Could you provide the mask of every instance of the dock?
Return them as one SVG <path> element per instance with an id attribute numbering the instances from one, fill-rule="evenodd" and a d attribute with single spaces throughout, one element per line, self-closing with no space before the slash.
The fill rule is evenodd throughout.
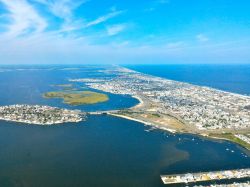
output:
<path id="1" fill-rule="evenodd" d="M 169 184 L 188 183 L 203 182 L 208 181 L 219 180 L 232 179 L 249 178 L 250 176 L 250 168 L 245 169 L 230 170 L 218 171 L 205 172 L 191 173 L 181 174 L 165 175 L 161 175 L 161 180 L 162 180 L 164 184 Z"/>

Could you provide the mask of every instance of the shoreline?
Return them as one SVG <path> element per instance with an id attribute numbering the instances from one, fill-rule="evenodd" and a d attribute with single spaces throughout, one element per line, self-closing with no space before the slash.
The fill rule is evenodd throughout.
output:
<path id="1" fill-rule="evenodd" d="M 130 107 L 130 109 L 133 109 L 142 107 L 144 105 L 144 101 L 138 96 L 136 95 L 132 95 L 132 98 L 136 99 L 140 102 L 134 106 Z"/>
<path id="2" fill-rule="evenodd" d="M 146 126 L 150 126 L 157 129 L 166 131 L 173 134 L 177 133 L 178 134 L 188 134 L 203 137 L 201 138 L 206 138 L 215 140 L 220 141 L 218 140 L 228 141 L 231 143 L 238 145 L 242 147 L 248 151 L 250 151 L 250 145 L 248 144 L 249 146 L 244 145 L 229 138 L 221 137 L 219 137 L 207 134 L 203 132 L 197 132 L 185 131 L 174 129 L 172 129 L 162 126 L 159 124 L 152 122 L 147 121 L 133 117 L 122 114 L 118 114 L 111 111 L 109 112 L 107 112 L 107 114 L 113 116 L 137 122 L 144 124 Z M 131 97 L 136 99 L 140 102 L 137 104 L 127 109 L 133 110 L 131 111 L 140 109 L 144 107 L 145 103 L 142 98 L 138 95 L 132 95 Z M 219 133 L 218 136 L 221 134 L 222 136 L 223 134 L 224 133 Z M 188 125 L 183 122 L 180 123 L 183 123 L 184 125 Z M 173 116 L 169 115 L 172 117 L 175 117 Z M 120 111 L 122 111 L 121 109 Z"/>
<path id="3" fill-rule="evenodd" d="M 161 105 L 147 99 L 147 97 L 144 97 L 143 93 L 135 92 L 130 94 L 132 98 L 138 99 L 139 103 L 134 106 L 129 108 L 127 110 L 121 110 L 120 109 L 121 113 L 113 112 L 108 112 L 109 115 L 111 115 L 139 122 L 144 124 L 149 125 L 158 129 L 165 130 L 171 133 L 177 133 L 181 134 L 184 133 L 191 134 L 207 138 L 222 140 L 228 141 L 233 143 L 239 145 L 249 151 L 250 151 L 250 143 L 249 143 L 243 139 L 237 138 L 238 134 L 244 135 L 246 138 L 250 138 L 246 132 L 230 129 L 226 129 L 210 130 L 206 130 L 200 129 L 190 124 L 184 120 L 179 118 L 172 114 L 166 111 L 162 112 L 156 108 Z M 195 85 L 188 83 L 177 81 L 172 80 L 172 81 L 186 84 L 191 85 L 195 87 L 202 87 L 210 90 L 214 90 L 220 93 L 230 94 L 231 95 L 246 98 L 250 98 L 250 96 L 234 93 L 212 88 L 205 86 L 201 86 Z M 145 75 L 159 79 L 164 80 L 168 80 L 168 79 L 151 75 L 146 74 L 139 72 L 140 74 Z M 129 71 L 138 72 L 128 68 L 122 68 Z M 173 117 L 177 121 L 173 122 Z M 250 130 L 250 129 L 247 129 L 247 133 Z"/>
<path id="4" fill-rule="evenodd" d="M 196 136 L 203 138 L 210 139 L 218 141 L 222 140 L 223 141 L 227 141 L 229 142 L 237 145 L 240 146 L 248 151 L 250 151 L 250 148 L 247 147 L 239 143 L 233 141 L 229 139 L 221 137 L 211 136 L 207 134 L 197 133 L 188 132 L 184 132 L 178 131 L 164 127 L 162 127 L 156 124 L 148 122 L 138 119 L 124 115 L 111 113 L 106 113 L 111 116 L 112 116 L 129 120 L 134 121 L 140 123 L 141 123 L 145 126 L 150 126 L 156 129 L 166 131 L 173 134 L 188 134 Z"/>
<path id="5" fill-rule="evenodd" d="M 52 125 L 61 124 L 69 122 L 79 122 L 84 120 L 85 118 L 85 114 L 81 113 L 77 110 L 70 110 L 62 108 L 48 106 L 46 105 L 28 105 L 26 104 L 20 105 L 16 104 L 18 105 L 13 105 L 1 106 L 0 109 L 0 120 L 3 121 L 20 123 L 32 125 L 45 125 L 47 126 Z"/>
<path id="6" fill-rule="evenodd" d="M 71 121 L 67 122 L 62 122 L 46 123 L 42 123 L 30 122 L 24 121 L 12 120 L 8 120 L 1 118 L 0 117 L 0 121 L 9 122 L 11 122 L 24 125 L 32 125 L 43 126 L 47 126 L 60 125 L 64 125 L 66 123 L 78 123 L 84 121 L 82 120 L 72 122 Z"/>
<path id="7" fill-rule="evenodd" d="M 109 115 L 121 118 L 127 119 L 129 120 L 138 122 L 144 124 L 146 126 L 151 126 L 155 128 L 167 131 L 174 134 L 175 133 L 177 132 L 174 130 L 163 127 L 161 127 L 155 124 L 148 122 L 138 119 L 124 115 L 111 113 L 106 113 Z"/>

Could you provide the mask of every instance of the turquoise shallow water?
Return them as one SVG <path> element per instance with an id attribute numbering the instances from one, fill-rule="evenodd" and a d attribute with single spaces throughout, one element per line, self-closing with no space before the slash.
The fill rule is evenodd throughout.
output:
<path id="1" fill-rule="evenodd" d="M 174 135 L 163 131 L 157 130 L 146 132 L 149 128 L 140 123 L 105 115 L 96 116 L 89 116 L 85 122 L 43 127 L 44 126 L 23 125 L 15 123 L 0 121 L 0 186 L 9 187 L 15 186 L 40 187 L 66 187 L 79 186 L 98 187 L 127 186 L 144 187 L 163 186 L 160 180 L 160 174 L 182 173 L 193 171 L 202 171 L 250 167 L 250 161 L 249 152 L 238 146 L 224 141 L 215 141 L 207 140 L 191 135 Z M 55 90 L 49 85 L 67 83 L 67 78 L 78 78 L 102 76 L 97 72 L 101 68 L 83 67 L 79 70 L 64 70 L 60 67 L 51 70 L 52 67 L 43 67 L 38 70 L 11 70 L 0 73 L 0 105 L 20 103 L 37 104 L 46 104 L 54 106 L 74 108 L 91 111 L 98 109 L 126 108 L 135 105 L 138 101 L 128 96 L 110 95 L 110 102 L 80 107 L 72 107 L 62 104 L 60 100 L 45 100 L 40 95 L 45 91 Z M 85 85 L 75 85 L 80 87 Z"/>

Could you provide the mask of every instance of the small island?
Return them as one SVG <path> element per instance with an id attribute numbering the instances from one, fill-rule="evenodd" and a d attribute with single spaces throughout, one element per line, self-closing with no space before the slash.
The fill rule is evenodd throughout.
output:
<path id="1" fill-rule="evenodd" d="M 64 91 L 59 91 L 55 92 L 48 92 L 43 95 L 43 97 L 48 99 L 55 98 L 62 98 L 64 103 L 67 104 L 76 106 L 86 104 L 93 104 L 101 102 L 104 102 L 109 100 L 108 96 L 105 94 L 95 92 L 91 91 L 76 91 L 72 92 Z"/>
<path id="2" fill-rule="evenodd" d="M 44 125 L 48 125 L 59 124 L 69 122 L 79 122 L 84 120 L 85 118 L 85 113 L 82 112 L 78 110 L 74 110 L 62 109 L 55 107 L 36 105 L 10 105 L 8 106 L 4 106 L 0 107 L 0 120 L 10 121 L 24 123 L 29 124 Z"/>

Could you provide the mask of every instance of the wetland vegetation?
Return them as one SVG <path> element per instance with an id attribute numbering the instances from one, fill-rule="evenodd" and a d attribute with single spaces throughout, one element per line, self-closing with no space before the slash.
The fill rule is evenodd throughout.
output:
<path id="1" fill-rule="evenodd" d="M 74 106 L 88 104 L 93 104 L 101 102 L 104 102 L 109 100 L 109 98 L 106 94 L 90 91 L 56 91 L 54 92 L 48 92 L 44 94 L 43 93 L 43 97 L 48 99 L 57 98 L 61 98 L 65 104 L 74 105 Z"/>

